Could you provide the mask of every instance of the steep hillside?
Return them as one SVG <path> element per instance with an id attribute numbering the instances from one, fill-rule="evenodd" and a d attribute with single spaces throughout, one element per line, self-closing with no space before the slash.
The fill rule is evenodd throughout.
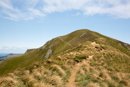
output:
<path id="1" fill-rule="evenodd" d="M 52 40 L 47 42 L 44 46 L 41 47 L 36 49 L 32 49 L 28 50 L 25 54 L 21 56 L 16 58 L 12 58 L 5 61 L 0 64 L 0 87 L 130 87 L 130 45 L 117 40 L 113 39 L 92 31 L 83 29 L 84 30 L 78 30 L 71 33 L 67 35 L 58 37 L 53 39 Z"/>

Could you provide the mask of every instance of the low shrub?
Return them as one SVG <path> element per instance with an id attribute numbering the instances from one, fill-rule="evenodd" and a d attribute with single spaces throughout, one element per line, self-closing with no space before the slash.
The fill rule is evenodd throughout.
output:
<path id="1" fill-rule="evenodd" d="M 79 56 L 75 56 L 74 61 L 79 62 L 80 62 L 85 59 L 86 59 L 86 56 L 84 55 L 77 55 Z"/>

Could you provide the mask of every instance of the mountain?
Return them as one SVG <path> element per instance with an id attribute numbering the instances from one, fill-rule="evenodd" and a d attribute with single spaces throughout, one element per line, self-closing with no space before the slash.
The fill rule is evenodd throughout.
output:
<path id="1" fill-rule="evenodd" d="M 18 54 L 10 53 L 8 54 L 4 53 L 6 54 L 2 53 L 0 55 L 0 61 L 2 61 L 8 58 L 16 57 L 21 55 L 23 54 Z"/>
<path id="2" fill-rule="evenodd" d="M 0 61 L 4 60 L 4 59 L 7 54 L 1 53 L 0 54 Z"/>
<path id="3" fill-rule="evenodd" d="M 85 29 L 81 29 L 73 32 L 66 35 L 57 37 L 49 41 L 44 45 L 38 48 L 34 49 L 28 49 L 25 54 L 18 57 L 15 57 L 7 60 L 0 63 L 0 87 L 54 87 L 130 87 L 130 45 L 126 43 L 107 37 L 96 32 Z"/>

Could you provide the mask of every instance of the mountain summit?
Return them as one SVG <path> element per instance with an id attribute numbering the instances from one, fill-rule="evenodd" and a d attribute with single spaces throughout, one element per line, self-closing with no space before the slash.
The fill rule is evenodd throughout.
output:
<path id="1" fill-rule="evenodd" d="M 97 40 L 95 39 L 101 37 L 98 33 L 90 31 L 91 30 L 81 29 L 83 30 L 78 30 L 71 33 L 67 35 L 58 37 L 53 39 L 49 41 L 44 45 L 41 47 L 37 49 L 31 49 L 27 50 L 27 54 L 31 53 L 32 54 L 38 53 L 40 57 L 44 58 L 48 58 L 52 53 L 54 55 L 64 51 L 68 49 L 71 49 L 79 45 L 80 44 L 81 44 L 87 41 L 92 41 Z M 40 53 L 42 54 L 39 54 L 40 52 L 38 51 L 44 51 L 42 52 Z"/>
<path id="2" fill-rule="evenodd" d="M 104 44 L 113 46 L 115 48 L 123 51 L 123 49 L 127 49 L 123 52 L 129 53 L 130 47 L 130 45 L 117 40 L 112 39 L 108 37 L 102 35 L 96 32 L 91 31 L 86 29 L 81 29 L 83 30 L 78 30 L 66 35 L 62 36 L 60 36 L 49 41 L 44 45 L 41 47 L 37 49 L 31 49 L 27 50 L 27 52 L 25 53 L 35 55 L 35 54 L 39 54 L 38 56 L 43 58 L 47 58 L 51 56 L 52 54 L 55 55 L 68 49 L 71 49 L 80 45 L 80 44 L 84 44 L 83 43 L 88 41 L 91 42 L 96 42 Z"/>
<path id="3" fill-rule="evenodd" d="M 130 87 L 130 54 L 130 45 L 126 43 L 107 37 L 96 32 L 90 31 L 91 30 L 81 29 L 83 30 L 78 30 L 64 36 L 61 36 L 53 39 L 49 41 L 44 45 L 39 48 L 27 50 L 25 54 L 19 57 L 12 58 L 2 62 L 0 65 L 0 74 L 2 78 L 0 78 L 0 87 L 9 87 L 7 86 L 14 87 L 67 87 Z"/>

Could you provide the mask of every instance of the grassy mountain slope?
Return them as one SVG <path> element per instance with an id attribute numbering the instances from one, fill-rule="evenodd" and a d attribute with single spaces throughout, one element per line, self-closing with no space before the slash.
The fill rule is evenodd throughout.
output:
<path id="1" fill-rule="evenodd" d="M 32 49 L 28 50 L 25 54 L 21 56 L 16 58 L 12 58 L 5 61 L 0 64 L 0 76 L 1 74 L 0 83 L 0 87 L 87 87 L 129 87 L 130 85 L 130 45 L 117 40 L 113 39 L 92 31 L 83 29 L 82 30 L 78 30 L 71 33 L 67 35 L 58 37 L 53 39 L 52 40 L 47 42 L 44 46 L 41 47 L 36 49 Z"/>

